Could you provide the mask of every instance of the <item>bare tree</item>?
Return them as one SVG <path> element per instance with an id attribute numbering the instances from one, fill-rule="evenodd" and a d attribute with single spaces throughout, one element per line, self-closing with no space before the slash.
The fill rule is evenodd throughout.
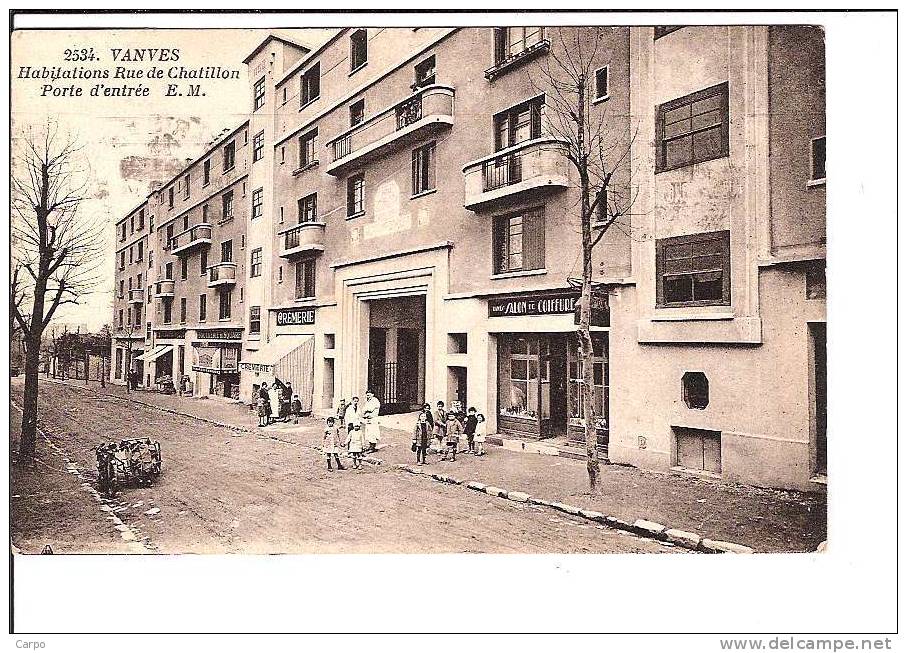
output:
<path id="1" fill-rule="evenodd" d="M 97 285 L 96 273 L 103 256 L 103 223 L 96 218 L 84 215 L 80 208 L 87 196 L 90 174 L 80 146 L 71 134 L 65 134 L 53 123 L 38 129 L 29 128 L 13 144 L 11 186 L 12 283 L 10 287 L 10 310 L 23 333 L 26 345 L 25 381 L 22 428 L 18 454 L 20 463 L 30 462 L 34 457 L 36 444 L 39 353 L 43 333 L 59 307 L 66 304 L 77 304 L 82 296 L 93 291 Z"/>
<path id="2" fill-rule="evenodd" d="M 597 428 L 599 418 L 594 409 L 594 354 L 590 327 L 594 300 L 598 299 L 593 290 L 593 250 L 612 226 L 629 217 L 634 198 L 630 183 L 630 152 L 635 136 L 631 131 L 629 115 L 601 108 L 593 110 L 596 98 L 597 71 L 608 65 L 612 56 L 609 41 L 613 36 L 610 28 L 588 27 L 566 27 L 551 29 L 549 55 L 540 59 L 530 79 L 537 90 L 545 94 L 545 119 L 550 134 L 563 142 L 566 156 L 578 175 L 579 187 L 578 217 L 581 229 L 582 262 L 581 293 L 579 301 L 580 323 L 577 331 L 582 369 L 581 401 L 585 427 L 585 442 L 590 490 L 596 491 L 600 474 Z"/>

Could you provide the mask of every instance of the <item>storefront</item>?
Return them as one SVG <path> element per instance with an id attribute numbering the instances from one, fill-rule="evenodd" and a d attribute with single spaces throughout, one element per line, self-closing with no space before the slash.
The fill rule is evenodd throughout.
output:
<path id="1" fill-rule="evenodd" d="M 303 413 L 311 413 L 313 399 L 314 337 L 310 335 L 279 335 L 240 363 L 242 374 L 242 399 L 250 402 L 257 396 L 257 392 L 262 383 L 266 383 L 271 389 L 276 385 L 281 388 L 288 384 L 292 387 L 292 393 L 299 396 Z"/>
<path id="2" fill-rule="evenodd" d="M 239 400 L 240 392 L 240 377 L 239 366 L 243 329 L 197 329 L 196 334 L 197 340 L 192 342 L 193 354 L 192 371 L 198 373 L 199 393 L 219 396 Z"/>
<path id="3" fill-rule="evenodd" d="M 585 436 L 585 423 L 582 406 L 583 375 L 576 325 L 576 305 L 579 295 L 574 290 L 529 293 L 487 300 L 489 317 L 521 318 L 514 321 L 514 330 L 497 333 L 498 370 L 497 415 L 499 433 L 520 437 L 535 438 L 567 437 L 572 440 L 583 441 Z M 604 298 L 596 298 L 593 338 L 594 365 L 592 394 L 599 446 L 606 449 L 608 437 L 608 361 L 607 302 Z M 545 319 L 541 326 L 545 330 L 533 331 L 532 320 Z"/>

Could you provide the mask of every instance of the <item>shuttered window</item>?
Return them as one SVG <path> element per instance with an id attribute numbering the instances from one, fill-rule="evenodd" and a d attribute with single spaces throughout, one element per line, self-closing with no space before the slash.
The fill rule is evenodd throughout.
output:
<path id="1" fill-rule="evenodd" d="M 541 208 L 515 214 L 495 217 L 493 227 L 494 273 L 498 274 L 510 272 L 541 269 L 545 264 L 544 216 Z"/>
<path id="2" fill-rule="evenodd" d="M 656 172 L 661 172 L 729 155 L 728 83 L 726 82 L 660 105 L 657 112 L 657 147 Z"/>
<path id="3" fill-rule="evenodd" d="M 722 231 L 662 239 L 656 242 L 657 306 L 714 305 L 730 305 L 730 276 L 729 231 Z"/>

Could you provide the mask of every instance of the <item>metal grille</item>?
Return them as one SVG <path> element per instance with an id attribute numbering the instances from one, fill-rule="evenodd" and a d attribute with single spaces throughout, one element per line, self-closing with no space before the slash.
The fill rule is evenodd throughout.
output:
<path id="1" fill-rule="evenodd" d="M 398 131 L 414 123 L 422 118 L 422 96 L 420 94 L 402 103 L 396 107 L 396 122 Z"/>
<path id="2" fill-rule="evenodd" d="M 486 192 L 505 186 L 520 182 L 522 179 L 522 153 L 511 153 L 483 163 L 483 187 Z"/>

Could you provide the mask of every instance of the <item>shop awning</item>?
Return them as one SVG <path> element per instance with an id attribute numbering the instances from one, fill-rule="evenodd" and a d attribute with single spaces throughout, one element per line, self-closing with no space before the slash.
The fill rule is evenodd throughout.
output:
<path id="1" fill-rule="evenodd" d="M 311 336 L 297 336 L 283 335 L 275 338 L 243 360 L 240 364 L 242 369 L 271 372 L 273 367 L 295 350 L 315 338 Z"/>
<path id="2" fill-rule="evenodd" d="M 314 355 L 314 336 L 283 335 L 277 337 L 240 363 L 240 369 L 270 375 L 284 383 L 292 383 L 294 392 L 299 395 L 304 413 L 311 411 L 312 404 Z"/>
<path id="3" fill-rule="evenodd" d="M 156 360 L 159 357 L 174 349 L 174 345 L 159 345 L 154 348 L 135 358 L 135 360 L 139 360 L 149 362 Z"/>

